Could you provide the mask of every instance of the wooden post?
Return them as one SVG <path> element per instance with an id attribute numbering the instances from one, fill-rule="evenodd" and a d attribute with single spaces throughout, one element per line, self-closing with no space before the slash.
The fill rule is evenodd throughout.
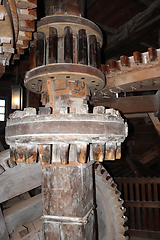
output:
<path id="1" fill-rule="evenodd" d="M 58 42 L 57 35 L 57 29 L 53 27 L 50 27 L 49 30 L 49 47 L 48 51 L 49 49 L 48 58 L 49 58 L 48 61 L 49 65 L 51 63 L 56 63 L 57 61 L 57 40 Z"/>
<path id="2" fill-rule="evenodd" d="M 54 165 L 50 166 L 42 167 L 42 207 L 43 215 L 42 219 L 43 231 L 43 239 L 47 239 L 49 240 L 56 239 L 85 240 L 83 239 L 90 240 L 95 239 L 95 229 L 93 199 L 93 165 L 80 164 L 75 167 L 73 163 L 72 166 L 64 165 L 58 166 Z"/>
<path id="3" fill-rule="evenodd" d="M 37 67 L 43 65 L 45 65 L 45 34 L 42 32 L 38 32 L 37 35 L 37 42 L 36 57 L 36 65 Z"/>
<path id="4" fill-rule="evenodd" d="M 72 63 L 73 61 L 73 44 L 72 31 L 71 27 L 67 26 L 64 29 L 64 62 L 67 63 Z"/>
<path id="5" fill-rule="evenodd" d="M 86 30 L 84 29 L 80 29 L 78 32 L 78 62 L 79 64 L 83 64 L 87 65 L 88 61 L 87 60 L 87 41 Z"/>
<path id="6" fill-rule="evenodd" d="M 96 50 L 97 45 L 96 36 L 94 35 L 90 35 L 88 41 L 89 48 L 88 51 L 88 58 L 89 56 L 88 62 L 90 66 L 97 68 L 97 48 Z"/>

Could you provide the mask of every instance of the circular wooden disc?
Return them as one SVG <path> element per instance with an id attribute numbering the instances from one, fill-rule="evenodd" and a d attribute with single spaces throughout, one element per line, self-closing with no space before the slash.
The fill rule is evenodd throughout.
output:
<path id="1" fill-rule="evenodd" d="M 25 87 L 31 91 L 36 93 L 40 93 L 41 94 L 43 92 L 43 87 L 48 79 L 55 80 L 67 79 L 71 81 L 79 80 L 84 82 L 90 87 L 91 91 L 97 91 L 103 88 L 105 84 L 105 77 L 104 75 L 99 69 L 91 67 L 86 65 L 78 64 L 58 63 L 54 64 L 50 64 L 41 66 L 33 69 L 27 72 L 24 81 Z M 40 92 L 39 89 L 39 81 L 40 81 L 42 85 L 42 89 Z"/>

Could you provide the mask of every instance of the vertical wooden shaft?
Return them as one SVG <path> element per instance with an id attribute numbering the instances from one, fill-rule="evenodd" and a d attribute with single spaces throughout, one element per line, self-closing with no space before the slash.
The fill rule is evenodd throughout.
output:
<path id="1" fill-rule="evenodd" d="M 54 63 L 58 62 L 57 61 L 57 39 L 58 41 L 57 36 L 57 29 L 53 27 L 50 27 L 49 30 L 49 45 L 48 52 L 49 50 L 48 57 L 48 62 L 49 64 Z"/>
<path id="2" fill-rule="evenodd" d="M 101 53 L 100 44 L 101 43 L 97 42 L 97 68 L 100 69 L 101 69 Z"/>
<path id="3" fill-rule="evenodd" d="M 88 60 L 88 64 L 93 67 L 97 68 L 97 45 L 96 36 L 94 35 L 90 35 L 88 39 L 89 43 L 88 44 L 89 46 L 88 53 L 89 51 L 88 55 L 89 59 Z"/>
<path id="4" fill-rule="evenodd" d="M 95 216 L 93 208 L 93 169 L 93 165 L 87 166 L 80 164 L 77 166 L 50 166 L 42 167 L 42 210 L 43 214 L 42 218 L 43 234 L 43 239 L 52 240 L 66 239 L 75 240 L 95 240 Z"/>
<path id="5" fill-rule="evenodd" d="M 80 29 L 78 32 L 78 62 L 79 64 L 83 64 L 87 65 L 88 64 L 87 57 L 87 41 L 86 30 L 84 29 Z"/>
<path id="6" fill-rule="evenodd" d="M 37 44 L 36 48 L 37 46 L 36 51 L 36 65 L 37 67 L 43 65 L 45 65 L 45 34 L 42 32 L 38 32 L 37 35 Z"/>
<path id="7" fill-rule="evenodd" d="M 36 67 L 36 39 L 34 39 L 34 40 L 30 42 L 30 69 L 32 69 Z"/>
<path id="8" fill-rule="evenodd" d="M 72 31 L 71 27 L 67 26 L 64 29 L 64 62 L 67 63 L 72 63 L 73 61 L 73 42 L 72 35 Z"/>
<path id="9" fill-rule="evenodd" d="M 84 16 L 85 4 L 85 0 L 57 0 L 46 0 L 44 1 L 45 9 L 45 14 L 46 16 L 55 14 L 60 13 L 73 13 L 80 16 Z"/>

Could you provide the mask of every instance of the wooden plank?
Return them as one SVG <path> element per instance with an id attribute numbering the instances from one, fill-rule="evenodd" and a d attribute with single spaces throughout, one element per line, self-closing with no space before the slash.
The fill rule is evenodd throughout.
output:
<path id="1" fill-rule="evenodd" d="M 135 229 L 135 215 L 134 208 L 132 207 L 130 207 L 130 223 L 131 221 L 130 226 L 131 229 Z M 129 184 L 130 194 L 130 201 L 134 201 L 134 197 L 133 184 L 131 183 Z"/>
<path id="2" fill-rule="evenodd" d="M 5 222 L 9 233 L 10 233 L 16 228 L 22 225 L 24 225 L 28 222 L 29 222 L 42 215 L 42 196 L 43 195 L 39 194 L 35 196 L 22 202 L 17 204 L 12 207 L 5 210 L 4 210 L 3 214 L 4 213 Z"/>
<path id="3" fill-rule="evenodd" d="M 158 232 L 151 231 L 147 231 L 137 230 L 130 229 L 127 231 L 127 235 L 128 234 L 132 236 L 140 237 L 153 239 L 155 238 L 160 239 L 160 232 L 156 231 Z"/>
<path id="4" fill-rule="evenodd" d="M 122 184 L 124 185 L 124 199 L 127 200 L 128 200 L 128 192 L 127 183 Z"/>
<path id="5" fill-rule="evenodd" d="M 153 216 L 153 209 L 151 208 L 148 209 L 149 213 L 149 222 L 150 230 L 153 231 L 154 231 Z M 151 185 L 149 182 L 147 185 L 148 200 L 148 201 L 152 201 L 152 192 Z"/>
<path id="6" fill-rule="evenodd" d="M 156 201 L 125 201 L 124 205 L 127 207 L 134 207 L 138 208 L 142 207 L 149 208 L 160 208 L 160 202 Z"/>
<path id="7" fill-rule="evenodd" d="M 137 229 L 141 229 L 141 217 L 140 208 L 138 205 L 136 208 L 136 219 Z M 136 200 L 139 201 L 140 199 L 139 184 L 137 183 L 136 182 L 135 187 L 136 193 L 135 191 L 136 195 Z"/>
<path id="8" fill-rule="evenodd" d="M 160 183 L 160 178 L 152 177 L 154 178 L 142 178 L 144 177 L 140 178 L 135 177 L 137 178 L 130 178 L 124 177 L 126 178 L 114 178 L 115 180 L 115 182 L 120 183 L 125 183 L 123 182 L 130 183 L 139 183 L 143 184 L 141 183 L 147 183 L 145 184 L 150 183 Z"/>
<path id="9" fill-rule="evenodd" d="M 143 229 L 146 230 L 147 230 L 147 216 L 146 207 L 143 207 L 142 212 L 143 210 L 142 216 L 143 214 Z M 145 183 L 141 184 L 142 192 L 142 201 L 145 201 L 146 199 L 146 193 L 145 184 L 143 184 Z"/>
<path id="10" fill-rule="evenodd" d="M 0 207 L 0 240 L 9 240 L 10 239 L 8 233 L 5 222 L 4 223 L 4 218 Z"/>
<path id="11" fill-rule="evenodd" d="M 155 209 L 156 224 L 156 231 L 160 231 L 160 220 L 159 209 Z M 154 189 L 154 201 L 158 201 L 158 184 L 155 184 L 153 185 Z M 160 206 L 159 207 L 160 209 Z"/>
<path id="12" fill-rule="evenodd" d="M 145 164 L 149 162 L 159 155 L 158 149 L 158 145 L 156 145 L 150 149 L 136 158 L 136 160 L 142 163 L 143 164 Z"/>
<path id="13" fill-rule="evenodd" d="M 18 167 L 19 163 L 16 167 L 9 169 L 2 174 L 2 179 L 0 176 L 0 203 L 16 196 L 24 192 L 26 192 L 41 185 L 42 172 L 41 168 L 37 163 L 29 165 L 25 163 Z M 26 184 L 23 183 L 27 182 L 26 183 Z"/>
<path id="14" fill-rule="evenodd" d="M 141 96 L 121 97 L 113 101 L 113 100 L 104 101 L 94 103 L 94 106 L 103 105 L 103 106 L 112 108 L 117 109 L 125 114 L 139 113 L 143 113 L 154 112 L 158 111 L 158 107 L 156 95 L 147 95 L 145 96 Z M 147 105 L 146 103 L 147 101 Z"/>

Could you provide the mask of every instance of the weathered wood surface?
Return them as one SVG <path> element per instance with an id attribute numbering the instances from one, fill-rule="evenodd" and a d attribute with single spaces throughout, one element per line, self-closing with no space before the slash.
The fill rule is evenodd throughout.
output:
<path id="1" fill-rule="evenodd" d="M 123 194 L 125 202 L 124 205 L 127 209 L 129 216 L 128 220 L 129 219 L 128 223 L 129 229 L 128 234 L 131 234 L 131 236 L 141 236 L 145 237 L 158 238 L 159 240 L 160 232 L 160 223 L 159 225 L 160 219 L 159 211 L 160 207 L 160 202 L 158 196 L 158 190 L 160 186 L 160 178 L 115 178 L 115 182 L 119 184 L 120 184 L 122 194 Z M 128 196 L 128 190 L 130 194 Z"/>
<path id="2" fill-rule="evenodd" d="M 158 146 L 159 145 L 156 145 L 150 149 L 146 152 L 136 158 L 136 160 L 142 163 L 143 164 L 145 164 L 151 161 L 156 157 L 159 155 Z"/>
<path id="3" fill-rule="evenodd" d="M 41 216 L 42 214 L 42 198 L 41 194 L 39 194 L 35 196 L 15 205 L 14 206 L 3 211 L 4 217 L 8 232 L 10 233 L 16 228 L 22 225 L 24 225 L 28 222 L 33 220 L 36 218 Z"/>
<path id="4" fill-rule="evenodd" d="M 0 240 L 9 240 L 10 239 L 8 233 L 5 222 L 4 223 L 4 218 L 0 207 Z"/>
<path id="5" fill-rule="evenodd" d="M 139 96 L 121 97 L 117 99 L 113 100 L 109 100 L 109 98 L 107 102 L 105 99 L 103 101 L 97 102 L 94 103 L 94 99 L 93 102 L 94 106 L 96 106 L 103 105 L 103 106 L 112 108 L 117 109 L 125 114 L 138 113 L 143 113 L 154 112 L 158 111 L 158 107 L 156 95 L 148 95 L 146 96 Z M 147 101 L 147 105 L 146 103 Z"/>
<path id="6" fill-rule="evenodd" d="M 65 166 L 53 167 L 43 167 L 42 196 L 42 204 L 44 219 L 43 217 L 44 238 L 49 240 L 53 240 L 53 235 L 55 239 L 61 239 L 63 235 L 67 239 L 94 239 L 94 214 L 89 215 L 88 224 L 75 224 L 74 222 L 78 218 L 82 218 L 92 209 L 93 205 L 93 166 L 91 165 L 84 169 L 82 164 L 78 166 L 66 167 Z M 46 221 L 50 217 L 55 218 L 54 221 Z M 67 220 L 63 221 L 64 216 Z M 72 219 L 72 221 L 69 220 Z"/>
<path id="7" fill-rule="evenodd" d="M 41 171 L 41 167 L 37 164 L 33 164 L 29 165 L 24 163 L 22 164 L 18 164 L 17 166 L 13 168 L 9 168 L 1 175 L 0 176 L 0 202 L 3 202 L 18 195 L 22 193 L 30 190 L 41 185 L 41 176 L 42 172 Z M 26 184 L 26 180 L 27 178 L 27 182 Z"/>

